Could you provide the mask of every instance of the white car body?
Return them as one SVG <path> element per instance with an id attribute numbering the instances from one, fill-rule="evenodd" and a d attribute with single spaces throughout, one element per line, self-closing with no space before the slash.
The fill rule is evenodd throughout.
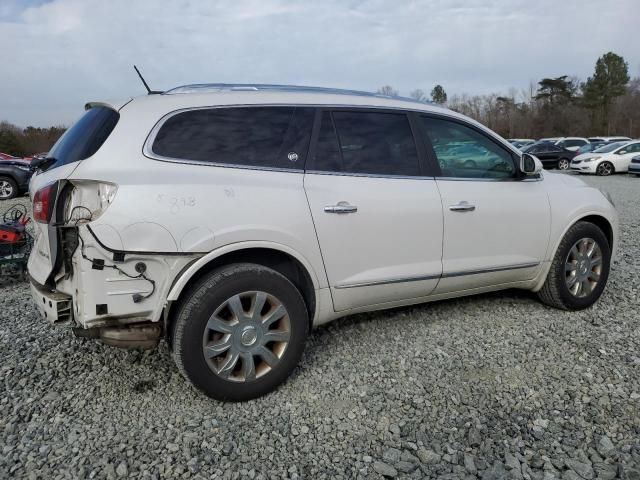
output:
<path id="1" fill-rule="evenodd" d="M 604 145 L 595 151 L 584 153 L 573 158 L 570 167 L 571 170 L 583 173 L 594 174 L 598 172 L 598 167 L 605 163 L 611 164 L 613 168 L 613 173 L 622 173 L 627 172 L 632 158 L 640 154 L 640 141 L 629 141 L 627 142 L 618 142 L 622 144 L 610 152 L 600 152 L 597 150 L 606 149 L 609 145 Z"/>
<path id="2" fill-rule="evenodd" d="M 460 122 L 477 130 L 517 159 L 521 153 L 490 130 L 467 117 L 438 106 L 379 96 L 312 91 L 216 88 L 188 93 L 153 95 L 117 102 L 98 104 L 120 111 L 120 120 L 99 150 L 89 158 L 39 173 L 31 179 L 31 196 L 50 183 L 62 180 L 75 184 L 74 197 L 95 198 L 94 181 L 117 186 L 99 193 L 103 208 L 87 222 L 73 222 L 83 245 L 64 258 L 60 267 L 51 266 L 57 255 L 54 225 L 36 222 L 38 236 L 28 264 L 36 302 L 52 321 L 71 320 L 73 325 L 86 329 L 108 325 L 164 321 L 171 306 L 204 267 L 229 255 L 242 259 L 243 252 L 270 251 L 297 262 L 308 278 L 312 325 L 318 325 L 349 314 L 509 288 L 540 290 L 564 233 L 580 219 L 591 219 L 606 226 L 613 249 L 617 245 L 618 217 L 614 207 L 601 192 L 572 177 L 543 171 L 535 177 L 503 181 L 425 176 L 407 178 L 370 175 L 335 175 L 312 171 L 289 171 L 156 159 L 146 143 L 163 119 L 177 111 L 207 107 L 282 105 L 369 108 L 432 114 Z M 347 205 L 357 206 L 357 212 L 347 215 L 327 215 L 327 206 Z M 135 274 L 138 262 L 146 264 L 146 275 L 155 282 L 152 294 L 149 283 Z M 98 268 L 87 257 L 115 264 L 130 277 L 110 268 Z M 476 208 L 463 214 L 450 208 L 468 203 Z M 136 303 L 134 295 L 145 297 Z"/>

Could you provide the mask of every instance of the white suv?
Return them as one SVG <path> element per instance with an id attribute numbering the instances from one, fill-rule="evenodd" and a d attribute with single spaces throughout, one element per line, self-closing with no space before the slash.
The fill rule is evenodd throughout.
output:
<path id="1" fill-rule="evenodd" d="M 547 305 L 572 310 L 590 307 L 604 290 L 617 237 L 618 220 L 614 206 L 601 192 L 573 177 L 541 171 L 541 164 L 478 123 L 443 107 L 358 92 L 305 87 L 197 85 L 115 103 L 88 103 L 85 115 L 58 141 L 32 180 L 31 190 L 38 235 L 29 263 L 33 297 L 46 319 L 73 326 L 75 334 L 118 346 L 152 347 L 165 337 L 183 374 L 208 396 L 237 401 L 265 394 L 285 380 L 299 360 L 310 328 L 349 314 L 509 288 L 533 290 Z M 483 162 L 467 161 L 481 151 Z"/>

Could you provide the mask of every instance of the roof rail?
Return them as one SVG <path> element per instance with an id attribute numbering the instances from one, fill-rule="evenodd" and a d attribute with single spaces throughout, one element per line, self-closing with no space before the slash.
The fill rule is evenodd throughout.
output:
<path id="1" fill-rule="evenodd" d="M 196 93 L 206 93 L 224 91 L 265 91 L 288 92 L 316 93 L 370 97 L 385 98 L 417 103 L 429 103 L 406 97 L 385 95 L 376 93 L 354 90 L 309 86 L 286 85 L 272 84 L 238 84 L 216 83 L 202 83 L 179 86 L 164 92 L 164 95 Z"/>

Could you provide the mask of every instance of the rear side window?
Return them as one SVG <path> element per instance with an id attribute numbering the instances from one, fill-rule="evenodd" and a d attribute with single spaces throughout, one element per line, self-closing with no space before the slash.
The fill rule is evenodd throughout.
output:
<path id="1" fill-rule="evenodd" d="M 381 175 L 420 176 L 418 157 L 414 140 L 406 114 L 372 112 L 335 111 L 333 112 L 324 112 L 315 155 L 314 170 L 347 173 Z"/>
<path id="2" fill-rule="evenodd" d="M 165 158 L 231 165 L 271 168 L 304 169 L 305 158 L 308 148 L 313 120 L 314 108 L 276 107 L 243 107 L 239 108 L 211 108 L 186 111 L 172 116 L 161 126 L 153 142 L 152 153 Z"/>
<path id="3" fill-rule="evenodd" d="M 568 140 L 565 140 L 562 144 L 565 148 L 570 147 L 582 146 L 583 145 L 587 143 L 583 140 L 577 139 L 572 139 Z"/>
<path id="4" fill-rule="evenodd" d="M 56 159 L 48 169 L 49 169 L 88 158 L 97 152 L 115 128 L 120 116 L 118 112 L 108 107 L 94 107 L 89 110 L 71 127 L 65 132 L 48 153 L 48 157 Z"/>

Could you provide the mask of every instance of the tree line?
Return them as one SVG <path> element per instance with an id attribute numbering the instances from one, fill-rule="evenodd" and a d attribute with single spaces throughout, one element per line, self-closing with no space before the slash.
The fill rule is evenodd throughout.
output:
<path id="1" fill-rule="evenodd" d="M 411 92 L 409 96 L 419 101 L 431 101 L 471 117 L 507 138 L 538 138 L 554 136 L 567 136 L 624 135 L 633 138 L 640 138 L 640 77 L 629 79 L 628 65 L 624 58 L 612 52 L 600 56 L 596 62 L 593 75 L 582 82 L 574 76 L 565 75 L 558 77 L 541 79 L 537 84 L 531 83 L 528 88 L 520 90 L 513 88 L 506 94 L 472 95 L 452 95 L 449 99 L 442 85 L 437 85 L 432 89 L 429 98 L 421 88 Z M 399 91 L 388 85 L 378 89 L 378 93 L 386 95 L 397 95 Z"/>
<path id="2" fill-rule="evenodd" d="M 63 133 L 65 132 L 66 128 L 60 126 L 44 128 L 39 128 L 31 126 L 24 128 L 18 127 L 6 121 L 0 122 L 0 152 L 5 153 L 19 157 L 27 156 L 48 151 Z"/>
<path id="3" fill-rule="evenodd" d="M 628 65 L 624 58 L 610 51 L 599 57 L 595 65 L 594 73 L 583 82 L 578 78 L 568 75 L 552 78 L 543 78 L 537 84 L 531 83 L 528 88 L 520 90 L 513 88 L 506 94 L 474 95 L 465 94 L 448 96 L 443 86 L 437 85 L 431 90 L 429 96 L 421 89 L 414 89 L 409 96 L 419 101 L 432 101 L 473 118 L 507 138 L 535 138 L 558 136 L 624 135 L 633 138 L 640 138 L 640 77 L 629 79 Z M 36 128 L 31 126 L 21 128 L 3 120 L 0 124 L 0 152 L 18 156 L 26 156 L 48 151 L 55 142 L 65 132 L 65 127 Z M 378 89 L 378 93 L 391 96 L 398 95 L 399 91 L 387 85 Z"/>

